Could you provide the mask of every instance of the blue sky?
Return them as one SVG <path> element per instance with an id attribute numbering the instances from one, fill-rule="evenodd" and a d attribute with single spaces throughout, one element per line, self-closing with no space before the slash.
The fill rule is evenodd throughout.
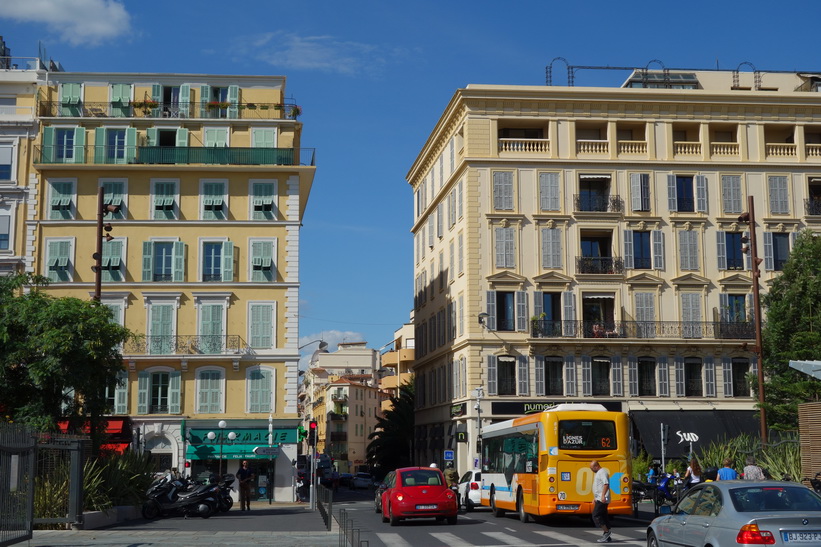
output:
<path id="1" fill-rule="evenodd" d="M 408 320 L 412 305 L 412 199 L 405 175 L 455 90 L 470 83 L 545 85 L 545 67 L 554 57 L 565 57 L 571 65 L 642 66 L 656 58 L 669 67 L 733 69 L 746 60 L 760 70 L 821 70 L 817 34 L 821 4 L 818 0 L 661 2 L 657 1 L 514 1 L 313 1 L 243 0 L 227 1 L 0 0 L 0 32 L 15 57 L 36 56 L 39 42 L 69 71 L 160 72 L 287 76 L 287 92 L 303 109 L 303 147 L 316 148 L 317 172 L 302 230 L 300 331 L 302 344 L 320 337 L 332 343 L 364 340 L 375 349 L 391 341 L 395 330 Z M 575 85 L 618 85 L 626 74 L 579 71 Z M 554 85 L 566 84 L 564 66 L 556 64 Z M 308 356 L 316 346 L 303 349 Z"/>

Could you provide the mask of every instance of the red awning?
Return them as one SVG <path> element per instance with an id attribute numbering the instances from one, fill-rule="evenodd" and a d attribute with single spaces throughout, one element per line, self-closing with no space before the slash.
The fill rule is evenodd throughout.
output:
<path id="1" fill-rule="evenodd" d="M 123 433 L 123 430 L 125 419 L 108 419 L 106 422 L 106 427 L 105 432 L 108 434 L 119 434 Z M 66 433 L 69 429 L 69 420 L 60 420 L 56 423 L 61 432 Z M 90 428 L 87 421 L 82 428 L 83 433 L 89 433 Z"/>
<path id="2" fill-rule="evenodd" d="M 128 449 L 131 443 L 129 442 L 111 442 L 109 443 L 105 443 L 100 446 L 100 451 L 103 452 L 122 454 Z"/>

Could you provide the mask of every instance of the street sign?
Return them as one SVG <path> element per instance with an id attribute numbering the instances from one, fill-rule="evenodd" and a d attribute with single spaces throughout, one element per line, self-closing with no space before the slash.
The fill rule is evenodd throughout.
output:
<path id="1" fill-rule="evenodd" d="M 455 458 L 454 450 L 445 450 L 444 453 L 443 459 L 446 461 L 453 461 Z"/>
<path id="2" fill-rule="evenodd" d="M 257 455 L 268 456 L 277 456 L 280 452 L 280 446 L 273 446 L 269 447 L 258 447 L 254 448 L 253 452 Z"/>

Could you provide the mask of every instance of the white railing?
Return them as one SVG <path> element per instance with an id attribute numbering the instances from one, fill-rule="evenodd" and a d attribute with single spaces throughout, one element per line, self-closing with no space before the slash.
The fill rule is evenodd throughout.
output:
<path id="1" fill-rule="evenodd" d="M 549 139 L 521 139 L 499 138 L 498 151 L 501 152 L 539 153 L 549 153 Z"/>
<path id="2" fill-rule="evenodd" d="M 793 143 L 765 143 L 766 155 L 768 157 L 796 157 L 796 145 Z"/>
<path id="3" fill-rule="evenodd" d="M 701 155 L 701 143 L 697 141 L 678 141 L 673 143 L 674 155 Z"/>
<path id="4" fill-rule="evenodd" d="M 0 118 L 5 117 L 28 118 L 34 118 L 34 107 L 28 106 L 4 105 L 0 105 Z"/>
<path id="5" fill-rule="evenodd" d="M 739 144 L 732 142 L 721 142 L 719 143 L 711 143 L 710 146 L 711 155 L 716 156 L 737 156 L 739 153 Z"/>
<path id="6" fill-rule="evenodd" d="M 647 154 L 647 141 L 626 141 L 618 141 L 618 154 Z"/>
<path id="7" fill-rule="evenodd" d="M 577 140 L 577 154 L 608 154 L 609 152 L 608 140 Z"/>
<path id="8" fill-rule="evenodd" d="M 806 144 L 806 157 L 821 158 L 821 144 Z"/>

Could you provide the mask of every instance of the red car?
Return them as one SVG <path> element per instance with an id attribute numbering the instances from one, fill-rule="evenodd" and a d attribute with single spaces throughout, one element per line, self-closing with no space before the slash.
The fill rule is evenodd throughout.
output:
<path id="1" fill-rule="evenodd" d="M 439 469 L 426 467 L 411 467 L 398 469 L 386 477 L 385 489 L 382 495 L 382 522 L 390 522 L 391 526 L 396 526 L 401 519 L 416 518 L 434 518 L 438 521 L 445 520 L 450 524 L 456 524 L 458 511 L 457 501 L 455 493 L 447 487 L 443 474 Z"/>

